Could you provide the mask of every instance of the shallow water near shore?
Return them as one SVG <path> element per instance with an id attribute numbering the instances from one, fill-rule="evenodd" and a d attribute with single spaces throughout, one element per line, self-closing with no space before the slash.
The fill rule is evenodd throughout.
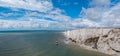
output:
<path id="1" fill-rule="evenodd" d="M 0 32 L 0 56 L 107 56 L 105 55 L 100 53 L 89 51 L 88 51 L 81 49 L 76 49 L 76 47 L 74 48 L 70 47 L 62 42 L 62 39 L 65 37 L 60 33 L 62 32 L 7 32 L 9 33 L 5 32 Z M 59 45 L 56 45 L 55 43 L 56 39 L 58 41 Z"/>

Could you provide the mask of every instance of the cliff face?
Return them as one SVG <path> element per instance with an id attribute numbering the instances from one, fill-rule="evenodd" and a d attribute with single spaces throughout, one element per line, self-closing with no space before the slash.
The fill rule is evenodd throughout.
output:
<path id="1" fill-rule="evenodd" d="M 116 28 L 101 28 L 87 29 L 88 28 L 84 29 L 74 30 L 64 32 L 64 34 L 69 42 L 73 42 L 74 43 L 81 46 L 82 47 L 84 47 L 86 49 L 98 51 L 104 53 L 115 56 L 120 56 L 120 29 Z"/>

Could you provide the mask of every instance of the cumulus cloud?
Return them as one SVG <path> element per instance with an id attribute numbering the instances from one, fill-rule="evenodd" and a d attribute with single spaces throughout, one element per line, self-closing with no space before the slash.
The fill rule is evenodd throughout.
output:
<path id="1" fill-rule="evenodd" d="M 61 29 L 70 28 L 66 26 L 66 22 L 70 21 L 70 17 L 64 14 L 63 15 L 64 11 L 58 8 L 56 8 L 53 6 L 51 1 L 45 0 L 13 0 L 15 1 L 9 0 L 0 0 L 0 6 L 3 7 L 8 7 L 12 8 L 13 11 L 15 12 L 15 11 L 19 11 L 19 9 L 23 9 L 27 11 L 22 14 L 23 16 L 17 18 L 17 20 L 14 19 L 10 20 L 5 20 L 4 21 L 5 17 L 10 16 L 14 18 L 13 16 L 16 15 L 12 12 L 7 14 L 8 13 L 1 13 L 2 17 L 0 18 L 3 20 L 0 20 L 0 26 L 1 24 L 0 28 L 3 29 L 28 29 L 26 28 L 31 29 L 54 29 L 52 28 L 56 29 L 54 28 L 59 29 Z M 15 13 L 17 14 L 21 14 L 17 12 Z"/>
<path id="2" fill-rule="evenodd" d="M 92 2 L 90 2 L 90 5 L 93 6 L 103 6 L 101 7 L 106 6 L 110 6 L 111 2 L 111 0 L 92 0 Z"/>
<path id="3" fill-rule="evenodd" d="M 113 3 L 109 0 L 91 0 L 93 1 L 89 3 L 89 7 L 88 8 L 84 8 L 83 6 L 82 12 L 81 10 L 80 15 L 82 17 L 80 17 L 73 19 L 71 19 L 73 18 L 64 14 L 64 10 L 58 9 L 60 8 L 55 8 L 52 3 L 51 1 L 45 0 L 13 0 L 15 1 L 9 0 L 0 0 L 0 7 L 5 7 L 12 8 L 13 11 L 20 11 L 19 10 L 19 9 L 23 9 L 27 11 L 21 15 L 23 16 L 16 18 L 18 19 L 6 20 L 5 21 L 4 17 L 12 16 L 16 16 L 17 15 L 17 12 L 16 13 L 16 15 L 13 13 L 7 13 L 9 14 L 3 13 L 1 11 L 0 16 L 0 29 L 72 29 L 84 27 L 120 27 L 120 16 L 118 15 L 120 15 L 119 11 L 120 13 L 120 3 L 117 3 L 113 5 Z M 20 14 L 19 12 L 18 14 Z"/>
<path id="4" fill-rule="evenodd" d="M 19 20 L 0 20 L 0 29 L 8 30 L 9 29 L 23 30 L 25 29 L 27 30 L 30 29 L 28 30 L 34 29 L 35 30 L 44 29 L 42 30 L 49 29 L 55 29 L 53 30 L 58 29 L 58 30 L 61 29 L 65 29 L 65 25 L 61 23 L 61 24 L 58 22 L 54 21 L 50 21 L 42 19 L 38 19 L 34 20 L 35 19 L 31 20 L 33 19 L 25 21 Z M 60 27 L 58 27 L 59 24 Z M 67 26 L 67 28 L 68 28 L 68 27 Z"/>
<path id="5" fill-rule="evenodd" d="M 111 6 L 113 4 L 109 1 L 111 0 L 91 0 L 93 1 L 89 4 L 91 5 L 89 8 L 85 9 L 84 7 L 80 15 L 82 15 L 83 20 L 82 18 L 83 21 L 87 19 L 88 21 L 92 21 L 88 24 L 87 28 L 88 27 L 90 26 L 91 27 L 90 25 L 92 24 L 92 28 L 93 26 L 98 27 L 120 27 L 120 15 L 119 17 L 120 13 L 119 14 L 120 10 L 120 3 L 115 4 L 117 5 Z M 85 17 L 86 19 L 84 19 Z"/>
<path id="6" fill-rule="evenodd" d="M 102 23 L 106 25 L 106 26 L 115 27 L 120 27 L 120 15 L 119 17 L 120 13 L 119 14 L 120 10 L 120 4 L 118 3 L 117 5 L 111 8 L 109 9 L 111 10 L 109 10 L 105 12 L 104 12 L 102 16 L 103 16 L 102 19 Z"/>
<path id="7" fill-rule="evenodd" d="M 0 6 L 5 7 L 18 8 L 20 8 L 30 10 L 36 10 L 41 12 L 45 12 L 49 11 L 53 9 L 53 7 L 52 3 L 46 0 L 39 0 L 41 1 L 37 0 L 13 0 L 15 1 L 11 0 L 0 0 Z"/>
<path id="8" fill-rule="evenodd" d="M 32 12 L 28 12 L 23 16 L 26 17 L 36 17 L 40 19 L 48 19 L 48 18 L 52 20 L 57 21 L 65 22 L 70 21 L 71 17 L 70 17 L 66 15 L 62 14 L 60 9 L 58 9 L 56 10 L 51 11 L 48 13 L 44 13 Z"/>
<path id="9" fill-rule="evenodd" d="M 76 28 L 87 27 L 97 27 L 101 26 L 97 23 L 91 20 L 78 18 L 79 19 L 74 19 L 76 20 L 72 21 L 72 26 Z"/>

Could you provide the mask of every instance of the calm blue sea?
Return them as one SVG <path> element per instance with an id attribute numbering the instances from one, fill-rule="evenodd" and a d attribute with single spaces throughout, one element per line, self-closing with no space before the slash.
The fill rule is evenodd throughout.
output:
<path id="1" fill-rule="evenodd" d="M 62 31 L 58 32 L 59 31 L 1 31 L 0 34 L 0 56 L 107 56 L 96 52 L 93 52 L 84 50 L 77 48 L 79 49 L 69 47 L 68 45 L 64 44 L 65 43 L 61 41 L 64 39 L 64 35 L 61 34 Z M 59 43 L 59 45 L 55 45 L 55 41 L 58 41 Z"/>

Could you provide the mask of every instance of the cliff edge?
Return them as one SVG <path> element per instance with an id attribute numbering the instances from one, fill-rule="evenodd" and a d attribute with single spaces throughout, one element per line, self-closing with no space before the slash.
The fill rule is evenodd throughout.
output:
<path id="1" fill-rule="evenodd" d="M 92 50 L 100 52 L 114 56 L 120 56 L 120 28 L 83 28 L 85 29 L 81 29 L 75 30 L 65 31 L 64 34 L 66 37 L 67 41 L 72 42 L 80 46 L 80 47 L 84 47 L 85 49 Z"/>

